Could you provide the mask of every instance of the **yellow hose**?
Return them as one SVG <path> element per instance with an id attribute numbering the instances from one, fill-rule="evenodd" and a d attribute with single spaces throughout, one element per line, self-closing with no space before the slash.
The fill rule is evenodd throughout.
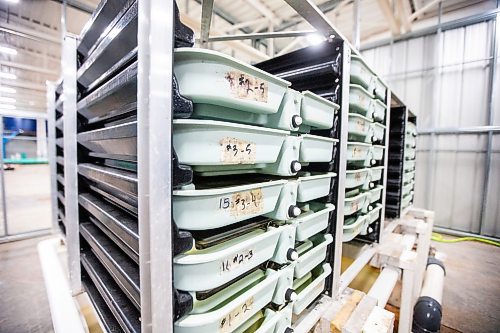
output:
<path id="1" fill-rule="evenodd" d="M 495 246 L 500 247 L 500 242 L 495 241 L 481 238 L 479 237 L 474 237 L 468 236 L 470 237 L 464 237 L 448 239 L 444 239 L 442 234 L 432 232 L 432 240 L 439 242 L 446 243 L 454 243 L 466 241 L 475 241 L 484 243 Z"/>

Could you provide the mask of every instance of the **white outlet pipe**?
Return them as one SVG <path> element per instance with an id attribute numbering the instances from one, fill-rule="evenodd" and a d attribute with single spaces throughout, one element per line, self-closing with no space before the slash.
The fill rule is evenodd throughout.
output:
<path id="1" fill-rule="evenodd" d="M 377 305 L 383 308 L 387 303 L 398 280 L 400 275 L 400 269 L 392 266 L 388 266 L 383 268 L 379 275 L 377 279 L 369 291 L 367 295 L 376 299 L 377 301 Z"/>
<path id="2" fill-rule="evenodd" d="M 441 304 L 442 300 L 444 279 L 445 275 L 445 268 L 443 263 L 439 260 L 433 257 L 429 257 L 420 296 L 414 307 L 412 333 L 436 333 L 440 332 L 441 321 L 442 317 L 442 308 Z"/>

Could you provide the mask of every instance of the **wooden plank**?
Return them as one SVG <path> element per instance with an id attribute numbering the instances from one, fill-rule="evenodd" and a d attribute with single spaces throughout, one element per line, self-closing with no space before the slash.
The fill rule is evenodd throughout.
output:
<path id="1" fill-rule="evenodd" d="M 351 295 L 347 300 L 347 301 L 337 314 L 336 314 L 334 318 L 330 323 L 330 331 L 334 333 L 341 333 L 342 329 L 349 319 L 351 315 L 363 298 L 366 295 L 360 291 L 354 290 Z"/>
<path id="2" fill-rule="evenodd" d="M 361 332 L 366 321 L 370 315 L 377 304 L 377 300 L 371 296 L 365 295 L 354 310 L 344 326 L 342 330 L 343 333 L 357 333 Z"/>
<path id="3" fill-rule="evenodd" d="M 395 315 L 391 312 L 381 308 L 377 306 L 373 308 L 362 328 L 362 330 L 357 332 L 368 333 L 392 333 L 394 328 L 394 323 Z"/>

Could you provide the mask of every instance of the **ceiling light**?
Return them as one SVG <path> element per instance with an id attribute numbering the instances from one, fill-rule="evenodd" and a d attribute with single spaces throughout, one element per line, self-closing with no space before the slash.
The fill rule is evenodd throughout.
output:
<path id="1" fill-rule="evenodd" d="M 17 102 L 16 101 L 16 99 L 15 98 L 7 97 L 1 97 L 0 95 L 0 102 L 13 103 Z"/>
<path id="2" fill-rule="evenodd" d="M 16 106 L 15 105 L 5 104 L 0 104 L 0 109 L 7 109 L 12 110 L 16 109 Z"/>
<path id="3" fill-rule="evenodd" d="M 320 35 L 321 34 L 313 33 L 315 34 L 310 34 L 306 37 L 308 41 L 311 45 L 316 45 L 321 43 L 325 40 L 324 36 Z"/>
<path id="4" fill-rule="evenodd" d="M 0 53 L 2 53 L 12 55 L 17 55 L 17 50 L 14 48 L 6 46 L 1 46 L 0 44 Z"/>
<path id="5" fill-rule="evenodd" d="M 9 3 L 15 4 L 19 3 L 19 0 L 4 0 Z"/>
<path id="6" fill-rule="evenodd" d="M 0 78 L 8 79 L 12 79 L 13 80 L 17 79 L 17 76 L 11 73 L 1 72 L 0 73 Z"/>
<path id="7" fill-rule="evenodd" d="M 16 89 L 13 88 L 0 86 L 0 92 L 2 92 L 14 94 L 16 93 Z"/>

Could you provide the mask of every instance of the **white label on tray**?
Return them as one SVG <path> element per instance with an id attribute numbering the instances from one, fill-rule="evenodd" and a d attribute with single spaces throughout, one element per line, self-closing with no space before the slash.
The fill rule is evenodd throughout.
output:
<path id="1" fill-rule="evenodd" d="M 241 323 L 249 318 L 252 311 L 254 300 L 252 296 L 245 302 L 237 307 L 219 321 L 219 332 L 224 333 L 231 332 L 238 327 Z"/>
<path id="2" fill-rule="evenodd" d="M 227 137 L 223 137 L 219 142 L 221 149 L 221 160 L 223 164 L 254 164 L 256 160 L 256 144 L 252 142 L 247 141 L 235 138 Z"/>
<path id="3" fill-rule="evenodd" d="M 268 101 L 268 92 L 269 86 L 268 82 L 243 72 L 239 71 L 231 71 L 226 73 L 225 78 L 228 81 L 232 95 L 240 99 L 252 100 L 267 103 Z"/>
<path id="4" fill-rule="evenodd" d="M 233 270 L 251 261 L 251 260 L 254 256 L 254 250 L 250 249 L 245 249 L 233 255 L 228 257 L 221 261 L 221 268 L 220 273 L 222 274 Z"/>
<path id="5" fill-rule="evenodd" d="M 228 210 L 231 216 L 237 217 L 239 216 L 252 215 L 260 213 L 263 211 L 264 201 L 262 189 L 258 188 L 253 190 L 234 193 L 229 196 L 219 198 L 219 209 Z"/>
<path id="6" fill-rule="evenodd" d="M 355 180 L 359 182 L 362 178 L 362 172 L 356 172 L 354 176 Z"/>
<path id="7" fill-rule="evenodd" d="M 357 201 L 352 201 L 350 207 L 351 205 L 351 212 L 355 212 L 358 211 L 359 206 L 359 202 Z"/>
<path id="8" fill-rule="evenodd" d="M 358 120 L 356 121 L 357 129 L 357 130 L 362 132 L 366 131 L 366 122 L 363 120 Z"/>
<path id="9" fill-rule="evenodd" d="M 362 155 L 362 148 L 358 147 L 355 146 L 353 149 L 353 151 L 352 156 L 354 157 L 358 157 Z"/>

